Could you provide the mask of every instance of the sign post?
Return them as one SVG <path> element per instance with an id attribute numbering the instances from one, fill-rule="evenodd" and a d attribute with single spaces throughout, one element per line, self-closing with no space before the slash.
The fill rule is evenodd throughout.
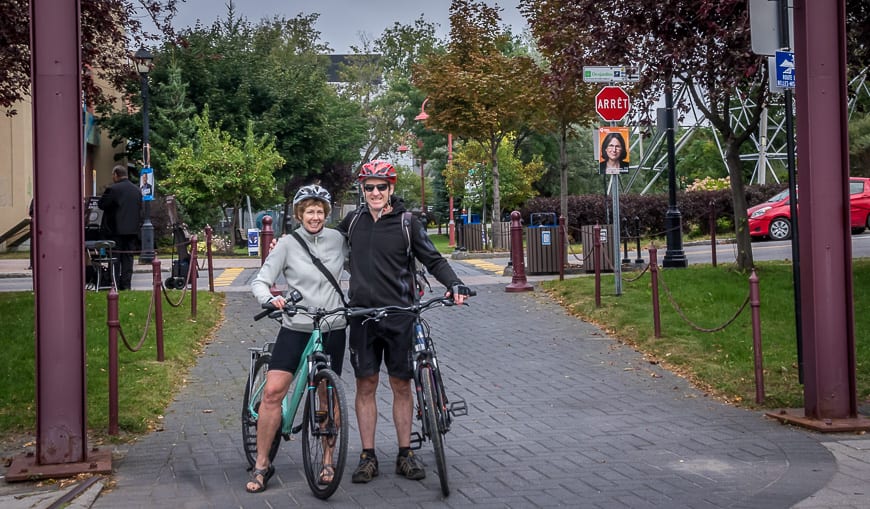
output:
<path id="1" fill-rule="evenodd" d="M 630 98 L 623 88 L 616 86 L 604 86 L 595 97 L 595 109 L 599 116 L 612 124 L 623 120 L 630 110 Z M 615 285 L 615 294 L 619 297 L 622 293 L 621 268 L 619 251 L 620 243 L 619 183 L 618 178 L 619 170 L 612 172 L 605 170 L 605 174 L 611 174 L 611 186 L 613 197 L 613 246 L 613 265 Z M 623 140 L 623 149 L 627 152 L 628 148 L 627 140 Z M 602 153 L 602 157 L 605 161 L 608 157 Z"/>

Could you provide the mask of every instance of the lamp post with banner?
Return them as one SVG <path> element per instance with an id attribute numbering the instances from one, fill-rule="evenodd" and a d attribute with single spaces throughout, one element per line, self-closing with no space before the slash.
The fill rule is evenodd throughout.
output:
<path id="1" fill-rule="evenodd" d="M 142 47 L 134 54 L 134 62 L 141 79 L 143 137 L 142 135 L 143 167 L 140 173 L 140 190 L 142 194 L 144 219 L 141 228 L 141 252 L 139 260 L 139 264 L 147 264 L 152 262 L 155 256 L 154 247 L 154 229 L 151 219 L 151 204 L 154 194 L 154 177 L 153 170 L 150 166 L 149 121 L 148 108 L 148 76 L 153 60 L 153 56 L 146 48 Z"/>

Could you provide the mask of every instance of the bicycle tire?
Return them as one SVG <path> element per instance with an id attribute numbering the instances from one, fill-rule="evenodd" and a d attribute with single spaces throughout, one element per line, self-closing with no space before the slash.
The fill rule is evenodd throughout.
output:
<path id="1" fill-rule="evenodd" d="M 314 375 L 315 387 L 320 387 L 324 382 L 327 393 L 327 403 L 323 405 L 317 390 L 308 390 L 305 399 L 305 407 L 302 425 L 302 442 L 304 471 L 306 479 L 312 492 L 317 498 L 325 500 L 331 496 L 339 486 L 346 463 L 348 440 L 349 419 L 344 389 L 338 375 L 330 369 L 321 369 Z M 319 482 L 321 472 L 325 465 L 325 442 L 332 442 L 333 452 L 332 463 L 334 470 L 334 475 L 331 481 L 325 484 Z M 328 410 L 329 399 L 333 401 L 332 418 Z M 319 420 L 324 416 L 319 424 L 314 421 Z M 310 415 L 314 410 L 314 416 Z"/>
<path id="2" fill-rule="evenodd" d="M 242 438 L 244 453 L 250 468 L 255 467 L 257 452 L 257 422 L 250 413 L 249 408 L 253 407 L 256 412 L 259 408 L 261 393 L 256 396 L 257 401 L 250 405 L 251 387 L 258 387 L 265 383 L 265 378 L 271 358 L 271 354 L 261 354 L 255 365 L 253 375 L 249 375 L 245 388 L 242 409 Z M 281 427 L 280 423 L 272 442 L 269 453 L 270 464 L 273 462 L 279 448 L 281 439 Z"/>
<path id="3" fill-rule="evenodd" d="M 422 384 L 422 412 L 427 435 L 433 446 L 442 495 L 448 497 L 450 492 L 442 432 L 439 423 L 439 417 L 446 409 L 442 408 L 436 395 L 436 390 L 432 368 L 424 365 L 420 370 L 420 380 Z"/>

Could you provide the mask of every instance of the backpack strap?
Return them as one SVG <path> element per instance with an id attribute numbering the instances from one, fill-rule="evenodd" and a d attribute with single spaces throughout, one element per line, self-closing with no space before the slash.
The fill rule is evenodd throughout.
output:
<path id="1" fill-rule="evenodd" d="M 344 306 L 347 307 L 348 305 L 343 292 L 338 282 L 329 270 L 325 266 L 319 258 L 315 257 L 302 237 L 294 230 L 292 234 L 310 256 L 315 265 L 324 275 L 333 286 L 339 295 Z"/>

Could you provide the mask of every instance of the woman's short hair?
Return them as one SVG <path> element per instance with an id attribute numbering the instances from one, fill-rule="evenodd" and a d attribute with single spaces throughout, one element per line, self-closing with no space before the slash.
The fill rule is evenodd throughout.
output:
<path id="1" fill-rule="evenodd" d="M 314 198 L 307 198 L 297 203 L 294 207 L 294 215 L 296 219 L 301 221 L 302 217 L 302 214 L 306 208 L 312 205 L 318 205 L 322 207 L 326 216 L 330 215 L 331 208 L 329 204 L 322 200 Z"/>

